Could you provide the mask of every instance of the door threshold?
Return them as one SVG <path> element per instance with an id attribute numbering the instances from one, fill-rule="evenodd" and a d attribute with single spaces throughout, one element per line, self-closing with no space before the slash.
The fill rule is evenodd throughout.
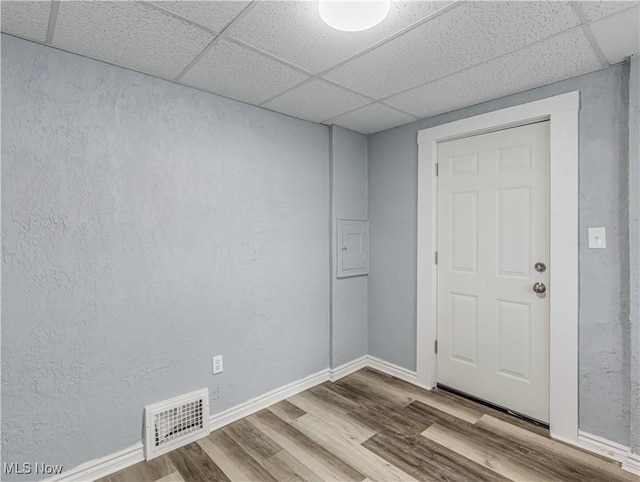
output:
<path id="1" fill-rule="evenodd" d="M 487 401 L 466 393 L 439 383 L 435 386 L 439 389 L 488 407 L 499 411 L 546 429 L 549 429 L 549 424 L 523 414 Z"/>

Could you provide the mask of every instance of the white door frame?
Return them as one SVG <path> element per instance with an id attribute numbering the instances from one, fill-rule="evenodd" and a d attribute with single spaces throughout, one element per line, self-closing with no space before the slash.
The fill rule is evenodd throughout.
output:
<path id="1" fill-rule="evenodd" d="M 418 136 L 418 192 L 417 315 L 417 383 L 426 388 L 433 388 L 437 381 L 435 344 L 437 323 L 437 275 L 434 254 L 437 249 L 437 179 L 434 166 L 438 158 L 438 143 L 454 139 L 521 125 L 540 120 L 550 120 L 550 271 L 549 384 L 549 418 L 552 437 L 576 444 L 578 435 L 578 168 L 578 128 L 579 90 L 564 94 L 456 121 L 419 131 Z"/>

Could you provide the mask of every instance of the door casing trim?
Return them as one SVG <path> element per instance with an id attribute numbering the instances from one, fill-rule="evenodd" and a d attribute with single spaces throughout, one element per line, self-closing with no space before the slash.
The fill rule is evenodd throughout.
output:
<path id="1" fill-rule="evenodd" d="M 576 443 L 578 439 L 578 201 L 578 136 L 579 90 L 483 114 L 418 131 L 418 209 L 417 272 L 417 382 L 423 387 L 436 387 L 436 355 L 434 349 L 437 324 L 437 269 L 433 255 L 437 248 L 437 178 L 435 174 L 435 164 L 438 158 L 438 143 L 522 125 L 541 120 L 550 120 L 550 260 L 550 287 L 553 294 L 550 298 L 549 358 L 549 423 L 552 437 Z"/>

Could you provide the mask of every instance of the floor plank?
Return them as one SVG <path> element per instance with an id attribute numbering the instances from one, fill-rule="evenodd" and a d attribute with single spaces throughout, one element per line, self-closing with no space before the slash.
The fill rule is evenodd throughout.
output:
<path id="1" fill-rule="evenodd" d="M 185 482 L 181 475 L 177 472 L 174 472 L 170 474 L 155 481 L 156 482 Z"/>
<path id="2" fill-rule="evenodd" d="M 412 416 L 410 413 L 402 412 L 403 407 L 392 402 L 387 402 L 379 395 L 371 393 L 357 386 L 349 383 L 345 381 L 340 384 L 335 384 L 330 389 L 345 397 L 351 397 L 352 400 L 360 404 L 359 408 L 348 413 L 348 416 L 375 432 L 386 430 L 398 432 L 420 433 L 427 427 L 422 420 Z"/>
<path id="3" fill-rule="evenodd" d="M 407 437 L 389 432 L 383 432 L 376 435 L 362 445 L 380 456 L 409 474 L 416 479 L 422 481 L 496 481 L 508 480 L 506 478 L 476 463 L 441 445 L 415 435 Z"/>
<path id="4" fill-rule="evenodd" d="M 120 482 L 143 481 L 154 481 L 170 475 L 176 472 L 176 468 L 167 455 L 163 455 L 149 461 L 141 462 L 99 480 L 98 482 Z"/>
<path id="5" fill-rule="evenodd" d="M 456 426 L 460 425 L 464 427 L 471 427 L 476 425 L 467 421 L 454 416 L 448 413 L 416 400 L 403 409 L 401 413 L 406 413 L 415 418 L 419 418 L 422 422 L 424 429 L 433 424 L 438 423 L 445 426 Z"/>
<path id="6" fill-rule="evenodd" d="M 243 480 L 248 479 L 247 475 L 243 468 L 230 459 L 227 455 L 217 444 L 213 442 L 211 433 L 211 435 L 196 442 L 202 449 L 216 464 L 230 480 Z"/>
<path id="7" fill-rule="evenodd" d="M 371 369 L 364 369 L 362 375 L 384 383 L 406 394 L 413 399 L 464 420 L 470 423 L 476 423 L 484 413 L 481 409 L 482 405 L 476 404 L 470 406 L 462 402 L 464 399 L 458 397 L 461 403 L 453 403 L 444 395 L 437 390 L 428 391 L 420 388 L 398 379 L 394 378 Z"/>
<path id="8" fill-rule="evenodd" d="M 365 382 L 358 377 L 356 373 L 340 380 L 329 387 L 331 390 L 340 392 L 339 389 L 344 389 L 342 394 L 344 398 L 349 398 L 358 403 L 364 403 L 362 402 L 372 403 L 392 409 L 403 407 L 412 401 L 411 398 L 403 394 L 399 394 L 397 390 L 386 390 L 383 386 Z M 348 392 L 347 396 L 344 392 Z"/>
<path id="9" fill-rule="evenodd" d="M 343 413 L 347 413 L 352 410 L 360 407 L 360 404 L 348 398 L 346 398 L 334 392 L 331 388 L 334 385 L 330 382 L 326 382 L 305 392 L 323 401 L 323 402 L 334 410 L 338 409 Z"/>
<path id="10" fill-rule="evenodd" d="M 340 432 L 309 413 L 293 422 L 295 427 L 329 451 L 338 456 L 342 457 L 344 461 L 368 478 L 380 481 L 411 481 L 415 479 L 408 474 L 364 447 L 346 431 Z"/>
<path id="11" fill-rule="evenodd" d="M 545 437 L 550 438 L 549 430 L 548 429 L 499 410 L 472 401 L 443 390 L 436 389 L 433 393 L 446 403 L 451 405 L 455 405 L 479 412 L 481 415 L 489 415 L 512 424 L 519 426 L 529 431 Z"/>
<path id="12" fill-rule="evenodd" d="M 414 399 L 409 393 L 399 390 L 392 385 L 388 383 L 388 380 L 382 380 L 369 376 L 365 370 L 362 370 L 351 375 L 347 378 L 348 382 L 359 388 L 366 390 L 372 393 L 378 393 L 385 399 L 401 406 L 405 406 L 412 402 Z"/>
<path id="13" fill-rule="evenodd" d="M 284 400 L 269 407 L 269 410 L 288 422 L 293 421 L 305 415 L 307 413 L 298 407 L 287 400 Z"/>
<path id="14" fill-rule="evenodd" d="M 424 431 L 423 435 L 427 438 L 488 469 L 511 480 L 520 481 L 531 481 L 548 482 L 560 480 L 557 474 L 550 473 L 546 468 L 539 465 L 530 465 L 526 460 L 504 451 L 497 447 L 488 440 L 477 437 L 469 437 L 468 434 L 438 424 L 434 424 Z"/>
<path id="15" fill-rule="evenodd" d="M 294 427 L 288 424 L 271 412 L 265 410 L 249 417 L 250 421 L 289 452 L 294 457 L 320 476 L 324 480 L 361 481 L 366 477 L 346 463 L 340 458 L 334 455 L 312 440 Z"/>
<path id="16" fill-rule="evenodd" d="M 282 451 L 282 447 L 269 437 L 258 429 L 246 419 L 242 419 L 227 426 L 222 430 L 227 434 L 247 452 L 251 456 L 255 459 L 260 461 L 273 456 Z"/>
<path id="17" fill-rule="evenodd" d="M 283 451 L 265 460 L 264 464 L 267 469 L 274 478 L 281 482 L 298 482 L 303 481 L 314 482 L 323 479 L 289 453 Z"/>
<path id="18" fill-rule="evenodd" d="M 297 395 L 289 399 L 292 403 L 317 417 L 322 419 L 339 431 L 346 431 L 353 437 L 360 442 L 362 442 L 375 434 L 375 430 L 372 430 L 357 420 L 350 416 L 352 408 L 344 409 L 344 405 L 340 407 L 331 404 L 326 398 L 322 398 L 314 392 L 306 392 Z"/>
<path id="19" fill-rule="evenodd" d="M 190 482 L 209 482 L 218 481 L 227 482 L 231 480 L 202 449 L 197 443 L 192 443 L 183 447 L 176 449 L 168 454 L 171 461 L 183 478 Z"/>
<path id="20" fill-rule="evenodd" d="M 276 481 L 263 466 L 250 455 L 233 439 L 224 431 L 219 430 L 214 432 L 208 437 L 201 440 L 198 443 L 207 454 L 221 469 L 231 480 L 262 481 Z"/>

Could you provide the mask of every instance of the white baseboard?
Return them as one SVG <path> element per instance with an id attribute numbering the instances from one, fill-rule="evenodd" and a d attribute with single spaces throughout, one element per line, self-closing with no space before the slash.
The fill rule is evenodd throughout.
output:
<path id="1" fill-rule="evenodd" d="M 622 469 L 632 473 L 636 475 L 640 476 L 640 455 L 633 453 L 629 452 L 625 460 L 622 465 Z"/>
<path id="2" fill-rule="evenodd" d="M 580 431 L 578 433 L 578 441 L 577 445 L 587 450 L 617 461 L 620 462 L 624 462 L 629 452 L 629 447 L 622 445 L 599 436 Z"/>
<path id="3" fill-rule="evenodd" d="M 144 460 L 144 452 L 142 443 L 137 443 L 131 447 L 104 457 L 82 464 L 64 473 L 47 480 L 52 481 L 79 482 L 93 481 L 111 474 L 140 462 Z"/>
<path id="4" fill-rule="evenodd" d="M 622 463 L 621 468 L 636 475 L 640 475 L 640 455 L 632 453 L 629 447 L 623 445 L 598 436 L 581 431 L 578 434 L 577 446 L 616 461 Z"/>
<path id="5" fill-rule="evenodd" d="M 364 354 L 364 356 L 357 358 L 338 367 L 329 370 L 329 380 L 334 382 L 348 375 L 368 366 L 368 356 Z"/>
<path id="6" fill-rule="evenodd" d="M 390 375 L 412 384 L 417 385 L 417 377 L 416 372 L 407 369 L 378 358 L 372 356 L 368 356 L 368 366 L 386 374 Z"/>
<path id="7" fill-rule="evenodd" d="M 269 406 L 329 380 L 329 369 L 325 369 L 308 376 L 300 380 L 292 382 L 241 404 L 237 405 L 210 417 L 210 429 L 213 431 L 225 426 L 247 416 L 257 412 Z"/>

